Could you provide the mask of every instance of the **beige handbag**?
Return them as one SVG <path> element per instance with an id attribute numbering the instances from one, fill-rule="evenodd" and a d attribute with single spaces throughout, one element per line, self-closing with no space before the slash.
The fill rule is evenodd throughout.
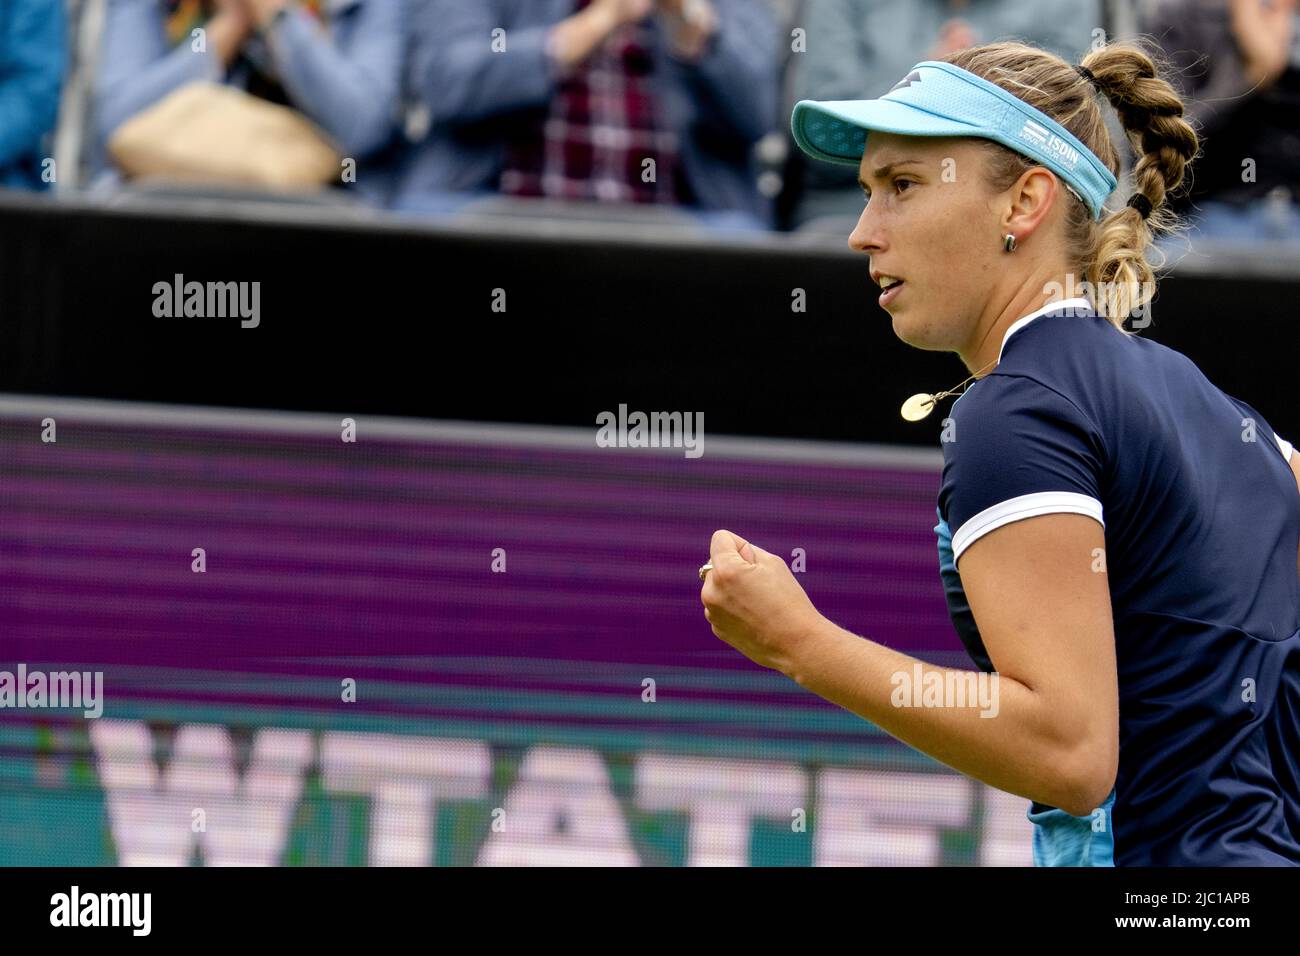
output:
<path id="1" fill-rule="evenodd" d="M 268 187 L 278 189 L 304 189 L 317 187 L 339 178 L 342 157 L 324 134 L 298 111 L 265 101 L 233 87 L 198 80 L 182 87 L 120 125 L 108 142 L 108 151 L 125 175 L 198 183 Z"/>

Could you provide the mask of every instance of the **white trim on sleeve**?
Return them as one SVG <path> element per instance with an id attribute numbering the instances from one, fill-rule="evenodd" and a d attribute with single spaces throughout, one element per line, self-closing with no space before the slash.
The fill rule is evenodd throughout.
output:
<path id="1" fill-rule="evenodd" d="M 1034 516 L 1055 513 L 1077 513 L 1095 518 L 1104 528 L 1103 509 L 1100 501 L 1091 496 L 1073 492 L 1053 491 L 1026 494 L 1012 498 L 991 506 L 968 519 L 951 535 L 955 567 L 964 550 L 977 539 L 1003 525 Z"/>
<path id="2" fill-rule="evenodd" d="M 1291 461 L 1293 445 L 1275 433 L 1275 438 L 1284 457 L 1288 463 Z"/>

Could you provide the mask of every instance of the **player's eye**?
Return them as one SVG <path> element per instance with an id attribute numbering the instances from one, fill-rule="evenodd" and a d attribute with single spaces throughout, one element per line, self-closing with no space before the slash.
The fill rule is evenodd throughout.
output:
<path id="1" fill-rule="evenodd" d="M 907 186 L 916 185 L 915 181 L 901 177 L 896 177 L 892 182 L 896 192 L 900 194 L 907 190 L 901 187 Z M 863 192 L 864 202 L 869 203 L 871 198 L 871 191 L 864 189 Z"/>

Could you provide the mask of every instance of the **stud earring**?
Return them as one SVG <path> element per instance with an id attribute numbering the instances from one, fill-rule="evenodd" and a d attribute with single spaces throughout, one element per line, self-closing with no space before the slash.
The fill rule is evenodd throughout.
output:
<path id="1" fill-rule="evenodd" d="M 1006 234 L 1004 241 L 1004 250 L 1009 253 L 1014 251 L 1017 247 L 1017 240 L 1014 234 Z"/>

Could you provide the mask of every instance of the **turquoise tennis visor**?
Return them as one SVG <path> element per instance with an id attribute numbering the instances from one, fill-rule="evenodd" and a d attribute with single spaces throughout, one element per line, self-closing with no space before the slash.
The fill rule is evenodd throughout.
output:
<path id="1" fill-rule="evenodd" d="M 837 164 L 859 166 L 869 130 L 912 136 L 964 136 L 990 139 L 1051 169 L 1090 210 L 1095 221 L 1101 218 L 1104 201 L 1117 186 L 1116 177 L 1086 146 L 1053 119 L 995 84 L 950 63 L 924 60 L 913 67 L 909 74 L 879 99 L 830 101 L 800 100 L 792 112 L 792 132 L 800 148 L 815 158 Z"/>

